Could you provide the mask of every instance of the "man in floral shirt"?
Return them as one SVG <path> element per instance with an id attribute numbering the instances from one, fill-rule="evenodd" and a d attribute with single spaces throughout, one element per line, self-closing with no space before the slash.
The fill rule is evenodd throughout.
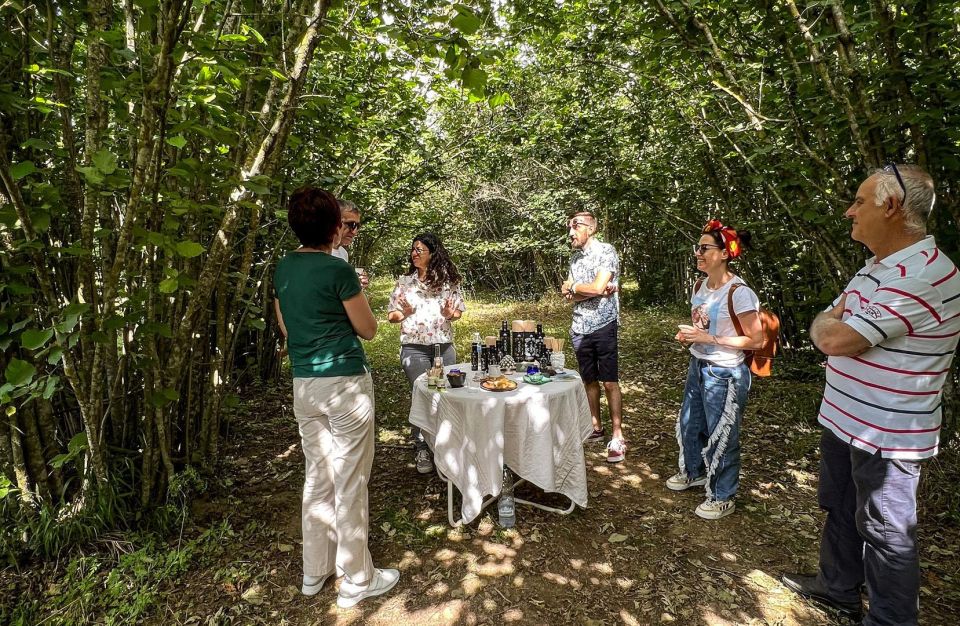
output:
<path id="1" fill-rule="evenodd" d="M 582 211 L 573 215 L 568 224 L 570 242 L 574 251 L 570 261 L 570 273 L 561 290 L 565 298 L 573 302 L 573 317 L 571 329 L 572 342 L 589 402 L 594 428 L 588 441 L 603 441 L 604 435 L 600 414 L 600 381 L 603 386 L 610 410 L 613 436 L 607 446 L 609 463 L 621 462 L 625 458 L 626 447 L 621 428 L 622 414 L 622 397 L 619 385 L 618 353 L 619 299 L 618 292 L 619 258 L 613 246 L 596 239 L 597 219 L 590 211 Z"/>

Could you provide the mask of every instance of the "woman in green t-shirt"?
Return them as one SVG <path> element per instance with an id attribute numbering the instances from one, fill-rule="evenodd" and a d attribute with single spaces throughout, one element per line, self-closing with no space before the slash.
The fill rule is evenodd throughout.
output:
<path id="1" fill-rule="evenodd" d="M 346 608 L 391 589 L 400 577 L 397 569 L 375 569 L 367 545 L 369 521 L 368 485 L 374 454 L 374 390 L 366 358 L 359 339 L 371 340 L 377 332 L 377 322 L 361 289 L 356 272 L 346 262 L 329 254 L 341 226 L 341 213 L 335 197 L 322 189 L 306 186 L 293 193 L 288 204 L 288 222 L 302 245 L 279 261 L 274 276 L 277 316 L 287 343 L 293 371 L 294 413 L 299 427 L 306 464 L 302 503 L 303 559 L 303 594 L 312 596 L 319 592 L 326 580 L 340 571 L 345 577 L 339 591 L 338 606 Z"/>

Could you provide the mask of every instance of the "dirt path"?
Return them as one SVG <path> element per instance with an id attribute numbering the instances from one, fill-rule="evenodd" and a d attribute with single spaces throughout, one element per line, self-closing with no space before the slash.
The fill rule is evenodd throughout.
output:
<path id="1" fill-rule="evenodd" d="M 623 342 L 628 457 L 621 465 L 607 465 L 602 444 L 587 447 L 590 506 L 564 517 L 526 507 L 519 507 L 517 528 L 505 532 L 487 512 L 462 531 L 447 527 L 445 485 L 435 476 L 418 476 L 403 437 L 403 417 L 409 405 L 399 367 L 388 360 L 390 349 L 371 356 L 376 370 L 380 434 L 371 489 L 371 550 L 378 565 L 401 568 L 402 578 L 394 592 L 342 611 L 335 608 L 336 588 L 330 583 L 314 598 L 300 596 L 299 497 L 303 467 L 288 387 L 256 390 L 234 422 L 237 426 L 223 465 L 223 485 L 194 506 L 194 532 L 228 519 L 234 534 L 226 539 L 221 557 L 199 564 L 167 596 L 153 623 L 236 624 L 621 624 L 828 624 L 832 617 L 794 597 L 776 582 L 781 572 L 815 567 L 821 515 L 816 506 L 816 444 L 819 432 L 811 420 L 822 382 L 764 380 L 755 384 L 744 428 L 742 482 L 735 515 L 709 523 L 692 514 L 703 494 L 667 491 L 663 480 L 675 471 L 677 448 L 673 433 L 685 362 L 658 329 L 671 321 L 633 312 Z M 921 520 L 924 569 L 922 624 L 951 624 L 960 606 L 960 561 L 955 554 L 959 532 L 956 523 L 937 522 L 938 512 L 927 510 Z M 627 536 L 624 541 L 610 542 L 614 534 Z"/>

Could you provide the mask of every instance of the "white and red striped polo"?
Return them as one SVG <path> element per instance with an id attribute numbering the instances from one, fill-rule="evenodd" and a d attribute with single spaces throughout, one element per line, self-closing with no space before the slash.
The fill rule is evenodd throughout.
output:
<path id="1" fill-rule="evenodd" d="M 846 300 L 842 320 L 871 342 L 873 347 L 856 357 L 828 357 L 826 384 L 818 421 L 846 442 L 871 452 L 881 451 L 883 457 L 915 460 L 935 456 L 938 450 L 941 421 L 942 390 L 960 337 L 960 276 L 954 263 L 937 248 L 933 236 L 928 237 L 879 261 L 872 257 L 845 288 Z"/>

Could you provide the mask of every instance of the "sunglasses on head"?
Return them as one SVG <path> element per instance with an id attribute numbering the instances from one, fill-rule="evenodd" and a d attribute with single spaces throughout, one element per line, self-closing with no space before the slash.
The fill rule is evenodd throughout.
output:
<path id="1" fill-rule="evenodd" d="M 882 171 L 887 172 L 892 172 L 895 176 L 903 192 L 903 199 L 901 204 L 905 204 L 907 192 L 906 189 L 905 184 L 896 166 L 892 161 L 884 167 Z"/>
<path id="2" fill-rule="evenodd" d="M 342 223 L 344 227 L 351 231 L 357 231 L 361 224 L 357 221 L 346 221 Z"/>

